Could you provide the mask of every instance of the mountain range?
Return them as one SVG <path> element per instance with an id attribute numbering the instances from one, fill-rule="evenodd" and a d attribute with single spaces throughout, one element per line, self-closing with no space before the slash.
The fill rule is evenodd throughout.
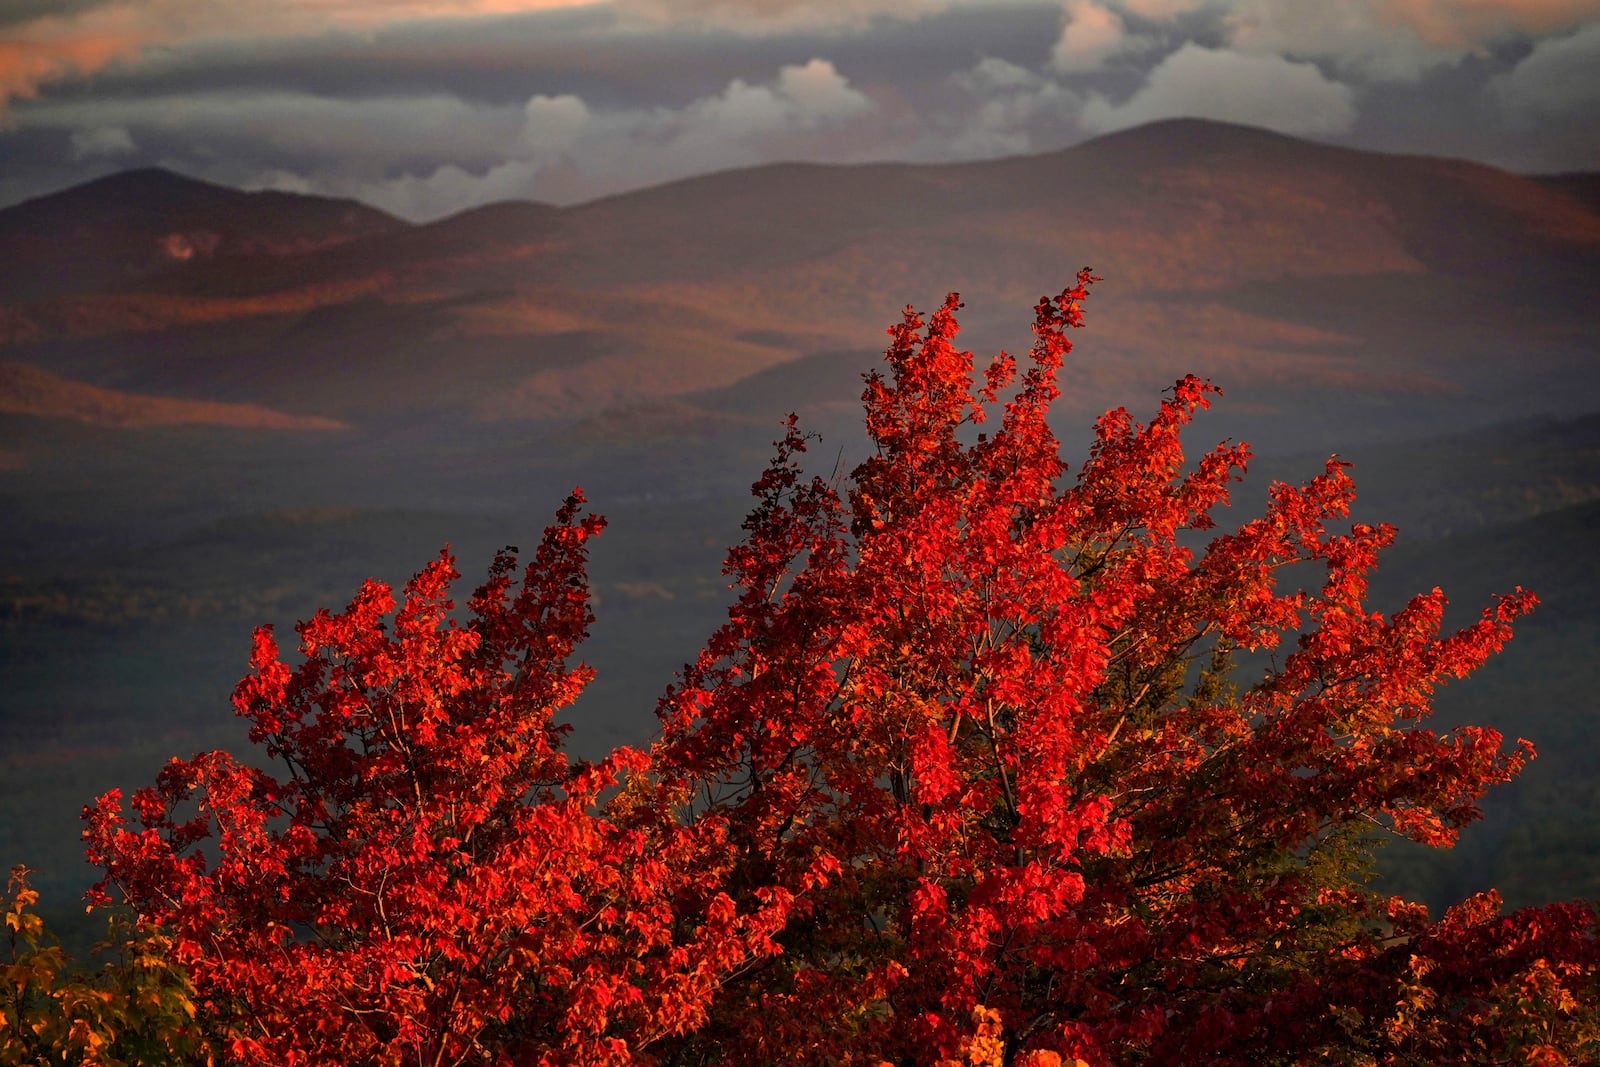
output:
<path id="1" fill-rule="evenodd" d="M 131 171 L 0 211 L 0 357 L 76 383 L 172 399 L 263 405 L 290 415 L 369 425 L 401 417 L 564 422 L 651 407 L 650 433 L 748 413 L 725 395 L 762 374 L 816 364 L 804 405 L 854 401 L 856 375 L 833 373 L 840 352 L 869 363 L 884 328 L 908 302 L 927 310 L 953 290 L 966 296 L 965 328 L 979 350 L 1026 345 L 1029 308 L 1087 264 L 1103 276 L 1067 397 L 1086 412 L 1130 401 L 1194 369 L 1238 390 L 1266 432 L 1383 432 L 1398 404 L 1413 409 L 1413 431 L 1573 407 L 1575 379 L 1591 382 L 1600 227 L 1590 175 L 1527 178 L 1460 161 L 1372 154 L 1321 146 L 1254 129 L 1183 119 L 1149 126 L 1044 155 L 956 165 L 771 166 L 709 175 L 567 208 L 528 203 L 493 204 L 427 225 L 411 225 L 352 202 L 273 192 L 241 193 L 155 170 Z M 1337 417 L 1328 425 L 1304 419 L 1306 403 Z"/>
<path id="2" fill-rule="evenodd" d="M 41 867 L 44 886 L 71 895 L 86 878 L 73 864 L 75 811 L 97 791 L 148 782 L 167 754 L 241 740 L 226 702 L 256 622 L 288 627 L 320 605 L 338 606 L 368 574 L 401 581 L 449 539 L 469 581 L 497 544 L 527 542 L 575 483 L 614 521 L 594 554 L 600 618 L 589 658 L 601 677 L 574 712 L 580 751 L 645 737 L 655 696 L 714 623 L 726 594 L 716 568 L 786 411 L 820 434 L 818 473 L 847 469 L 860 449 L 860 384 L 906 305 L 932 311 L 949 291 L 962 293 L 963 339 L 980 355 L 1027 348 L 1032 307 L 1089 265 L 1099 276 L 1064 376 L 1059 426 L 1070 459 L 1096 413 L 1121 404 L 1142 419 L 1179 375 L 1209 376 L 1225 394 L 1189 437 L 1198 448 L 1230 435 L 1252 441 L 1268 476 L 1304 478 L 1334 450 L 1355 455 L 1363 518 L 1400 522 L 1399 561 L 1421 580 L 1465 583 L 1472 599 L 1519 583 L 1519 566 L 1563 587 L 1550 633 L 1519 668 L 1514 644 L 1492 689 L 1561 709 L 1528 718 L 1561 743 L 1528 773 L 1524 799 L 1600 795 L 1600 736 L 1584 725 L 1600 686 L 1592 569 L 1580 551 L 1600 495 L 1600 174 L 1522 176 L 1463 161 L 1348 151 L 1244 127 L 1184 119 L 1130 130 L 1050 154 L 962 164 L 776 165 L 713 174 L 569 207 L 508 201 L 418 226 L 349 200 L 228 189 L 161 170 L 130 171 L 0 210 L 0 724 L 10 743 L 0 761 L 0 860 Z M 1495 843 L 1462 869 L 1396 867 L 1442 901 L 1511 855 Z M 1499 715 L 1512 733 L 1519 709 L 1465 702 L 1449 713 Z M 1593 814 L 1583 806 L 1556 819 L 1573 842 Z M 1515 841 L 1513 806 L 1499 809 L 1495 842 Z M 1550 879 L 1517 890 L 1528 903 L 1554 890 Z M 1600 895 L 1600 868 L 1573 876 Z"/>

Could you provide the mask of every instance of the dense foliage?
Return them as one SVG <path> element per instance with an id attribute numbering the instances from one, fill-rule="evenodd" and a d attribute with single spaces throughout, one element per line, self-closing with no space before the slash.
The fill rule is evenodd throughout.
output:
<path id="1" fill-rule="evenodd" d="M 0 961 L 0 1064 L 82 1064 L 109 1067 L 175 1063 L 210 1064 L 216 1062 L 195 1019 L 196 1011 L 191 984 L 172 960 L 170 938 L 148 926 L 119 916 L 110 926 L 110 937 L 100 948 L 111 957 L 97 973 L 73 970 L 34 909 L 39 895 L 29 885 L 27 868 L 13 868 L 3 903 L 5 955 Z"/>
<path id="2" fill-rule="evenodd" d="M 1338 459 L 1305 486 L 1274 485 L 1265 515 L 1224 534 L 1211 528 L 1250 452 L 1227 442 L 1188 463 L 1179 436 L 1216 390 L 1186 377 L 1144 425 L 1119 409 L 1101 418 L 1088 459 L 1070 479 L 1047 419 L 1091 276 L 1038 306 L 1029 361 L 999 355 L 980 375 L 956 340 L 955 297 L 925 321 L 908 310 L 863 398 L 874 452 L 841 487 L 801 472 L 805 440 L 792 419 L 726 569 L 739 595 L 725 622 L 659 703 L 660 739 L 592 765 L 566 757 L 554 717 L 588 680 L 569 660 L 590 623 L 585 554 L 601 523 L 570 497 L 525 569 L 504 551 L 458 620 L 449 597 L 453 560 L 442 554 L 395 597 L 370 582 L 345 611 L 302 623 L 294 668 L 264 630 L 234 701 L 278 775 L 215 752 L 169 763 L 154 788 L 101 798 L 86 814 L 90 857 L 106 871 L 97 899 L 121 898 L 166 936 L 219 1059 L 267 1063 L 833 1063 L 892 1064 L 1578 1062 L 1600 1055 L 1594 910 L 1578 903 L 1499 917 L 1493 897 L 1474 898 L 1432 923 L 1422 908 L 1364 887 L 1372 841 L 1386 834 L 1444 847 L 1532 752 L 1484 728 L 1436 734 L 1425 725 L 1436 686 L 1469 673 L 1500 647 L 1534 598 L 1517 589 L 1460 632 L 1440 636 L 1444 596 L 1434 589 L 1387 618 L 1364 607 L 1367 579 L 1393 529 L 1346 524 L 1354 486 Z"/>

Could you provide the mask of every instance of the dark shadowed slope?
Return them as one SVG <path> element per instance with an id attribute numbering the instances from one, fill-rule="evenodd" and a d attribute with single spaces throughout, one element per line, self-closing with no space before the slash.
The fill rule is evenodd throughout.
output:
<path id="1" fill-rule="evenodd" d="M 1558 174 L 1537 176 L 1535 180 L 1549 188 L 1562 192 L 1586 205 L 1591 210 L 1600 211 L 1600 172 L 1568 172 Z"/>
<path id="2" fill-rule="evenodd" d="M 120 173 L 0 210 L 0 290 L 9 302 L 117 289 L 144 284 L 180 265 L 239 255 L 281 256 L 302 253 L 407 225 L 399 220 L 354 201 L 268 191 L 247 193 L 178 175 L 156 167 Z"/>

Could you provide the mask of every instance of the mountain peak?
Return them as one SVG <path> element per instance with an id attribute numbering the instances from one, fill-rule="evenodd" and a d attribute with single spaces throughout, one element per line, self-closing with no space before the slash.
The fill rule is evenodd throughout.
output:
<path id="1" fill-rule="evenodd" d="M 407 228 L 409 224 L 356 201 L 274 191 L 244 192 L 153 166 L 119 172 L 0 210 L 0 284 L 12 302 L 35 300 L 144 281 L 192 260 L 244 255 L 288 256 L 334 246 L 365 236 Z"/>
<path id="2" fill-rule="evenodd" d="M 147 166 L 110 173 L 54 195 L 76 192 L 102 195 L 114 192 L 194 192 L 200 190 L 235 192 L 227 187 L 183 174 L 161 166 Z"/>
<path id="3" fill-rule="evenodd" d="M 1188 157 L 1254 152 L 1297 153 L 1322 150 L 1345 151 L 1334 146 L 1258 127 L 1202 118 L 1182 117 L 1161 120 L 1101 135 L 1081 143 L 1069 151 L 1093 154 L 1108 153 L 1127 154 L 1137 159 L 1149 157 L 1154 161 L 1168 162 Z"/>
<path id="4" fill-rule="evenodd" d="M 39 229 L 63 223 L 77 224 L 124 223 L 142 217 L 203 215 L 221 213 L 262 214 L 264 209 L 303 211 L 306 206 L 319 205 L 357 211 L 371 223 L 390 228 L 406 225 L 383 212 L 353 200 L 270 190 L 248 192 L 192 177 L 161 167 L 142 167 L 108 174 L 78 185 L 0 209 L 0 234 L 20 228 Z"/>

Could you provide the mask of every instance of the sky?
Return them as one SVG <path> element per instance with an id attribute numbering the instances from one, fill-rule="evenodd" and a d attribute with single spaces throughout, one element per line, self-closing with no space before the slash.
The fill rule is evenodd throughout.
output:
<path id="1" fill-rule="evenodd" d="M 1244 123 L 1344 146 L 1470 158 L 1520 172 L 1600 171 L 1600 0 L 210 0 L 0 0 L 0 207 L 129 167 L 157 165 L 222 184 L 352 197 L 421 222 L 496 200 L 529 199 L 568 204 L 696 174 L 781 160 L 943 162 L 1049 151 L 1157 119 L 1190 116 Z"/>

